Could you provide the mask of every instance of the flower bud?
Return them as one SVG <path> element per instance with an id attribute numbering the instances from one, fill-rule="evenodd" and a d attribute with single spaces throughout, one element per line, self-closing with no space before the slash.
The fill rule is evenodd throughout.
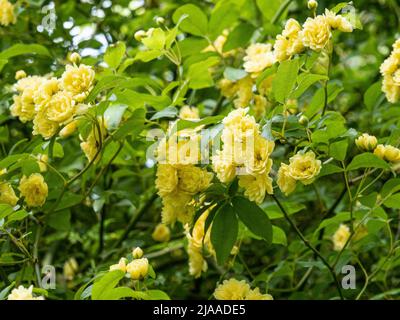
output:
<path id="1" fill-rule="evenodd" d="M 318 2 L 315 0 L 309 0 L 307 4 L 308 9 L 312 10 L 316 10 L 316 9 L 318 6 Z"/>
<path id="2" fill-rule="evenodd" d="M 165 19 L 162 17 L 158 17 L 156 18 L 156 22 L 159 26 L 160 25 L 165 23 Z"/>
<path id="3" fill-rule="evenodd" d="M 143 37 L 147 36 L 146 35 L 146 32 L 144 30 L 140 30 L 138 31 L 134 34 L 134 38 L 138 41 L 141 41 Z"/>
<path id="4" fill-rule="evenodd" d="M 147 275 L 149 268 L 149 264 L 147 258 L 140 258 L 142 259 L 138 259 L 134 260 L 127 265 L 126 270 L 130 275 L 131 279 L 136 280 L 143 278 Z"/>
<path id="5" fill-rule="evenodd" d="M 15 77 L 16 80 L 19 80 L 23 78 L 26 78 L 27 76 L 24 70 L 20 70 L 16 72 Z"/>
<path id="6" fill-rule="evenodd" d="M 72 257 L 66 261 L 63 268 L 64 278 L 68 281 L 69 281 L 73 280 L 75 275 L 78 270 L 78 264 L 75 258 Z"/>
<path id="7" fill-rule="evenodd" d="M 142 257 L 143 255 L 143 251 L 140 247 L 136 247 L 132 252 L 132 254 L 133 258 L 138 259 Z"/>
<path id="8" fill-rule="evenodd" d="M 153 241 L 154 240 L 158 242 L 166 242 L 170 240 L 170 229 L 164 224 L 159 223 L 155 228 L 152 234 Z"/>
<path id="9" fill-rule="evenodd" d="M 375 149 L 377 145 L 377 138 L 366 133 L 364 133 L 355 140 L 355 143 L 360 150 L 367 151 L 371 151 Z"/>
<path id="10" fill-rule="evenodd" d="M 119 264 L 115 264 L 111 266 L 110 265 L 109 271 L 120 270 L 124 272 L 127 272 L 127 264 L 126 266 L 127 259 L 125 258 L 121 258 L 118 263 Z"/>
<path id="11" fill-rule="evenodd" d="M 59 136 L 62 138 L 66 138 L 73 134 L 76 131 L 77 127 L 77 121 L 75 120 L 69 123 L 59 132 Z"/>
<path id="12" fill-rule="evenodd" d="M 76 64 L 78 64 L 81 60 L 81 56 L 76 52 L 74 52 L 70 54 L 68 59 L 71 63 Z"/>
<path id="13" fill-rule="evenodd" d="M 309 122 L 309 120 L 307 116 L 303 115 L 301 115 L 299 119 L 299 124 L 304 125 L 302 126 L 307 126 Z"/>

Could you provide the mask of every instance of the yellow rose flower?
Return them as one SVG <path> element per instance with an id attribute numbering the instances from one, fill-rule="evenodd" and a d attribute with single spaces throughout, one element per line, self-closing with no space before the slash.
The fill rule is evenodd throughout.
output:
<path id="1" fill-rule="evenodd" d="M 177 170 L 174 166 L 167 164 L 159 164 L 157 168 L 157 174 L 156 172 L 157 177 L 155 181 L 155 184 L 157 189 L 160 196 L 165 196 L 169 194 L 174 191 L 177 187 L 178 183 L 178 175 Z"/>
<path id="2" fill-rule="evenodd" d="M 198 120 L 199 118 L 199 110 L 195 107 L 191 107 L 187 105 L 184 105 L 180 110 L 179 116 L 181 119 L 188 120 Z"/>
<path id="3" fill-rule="evenodd" d="M 254 150 L 249 150 L 250 152 L 245 158 L 244 163 L 246 170 L 249 174 L 262 174 L 269 171 L 271 167 L 272 163 L 270 156 L 273 151 L 275 145 L 273 141 L 268 140 L 257 134 L 254 138 Z"/>
<path id="4" fill-rule="evenodd" d="M 52 79 L 47 79 L 42 82 L 35 92 L 33 96 L 34 103 L 36 104 L 36 109 L 42 108 L 46 108 L 48 103 L 56 93 L 60 90 L 59 85 L 59 80 L 56 78 L 50 78 Z"/>
<path id="5" fill-rule="evenodd" d="M 375 155 L 382 159 L 393 163 L 397 163 L 400 162 L 400 149 L 397 148 L 390 145 L 384 145 L 380 144 L 375 148 L 374 153 Z"/>
<path id="6" fill-rule="evenodd" d="M 15 24 L 16 22 L 16 17 L 14 13 L 14 6 L 7 0 L 0 0 L 0 25 L 7 26 L 10 24 Z"/>
<path id="7" fill-rule="evenodd" d="M 227 79 L 221 79 L 218 83 L 218 87 L 221 91 L 221 94 L 227 98 L 233 98 L 237 92 L 236 90 L 236 86 L 235 82 L 232 81 Z"/>
<path id="8" fill-rule="evenodd" d="M 155 228 L 152 234 L 152 237 L 154 241 L 161 242 L 168 242 L 170 239 L 170 229 L 165 224 L 161 223 L 155 227 Z"/>
<path id="9" fill-rule="evenodd" d="M 306 22 L 303 25 L 303 29 L 301 33 L 301 37 L 303 41 L 304 46 L 310 48 L 315 51 L 319 51 L 325 48 L 332 36 L 331 29 L 326 17 L 320 15 L 314 18 L 307 18 Z"/>
<path id="10" fill-rule="evenodd" d="M 262 203 L 265 197 L 266 193 L 273 194 L 272 179 L 268 175 L 269 169 L 268 172 L 262 174 L 248 175 L 241 175 L 237 178 L 239 178 L 239 186 L 245 189 L 244 194 L 248 199 L 257 203 L 260 204 Z M 272 165 L 272 160 L 271 163 Z"/>
<path id="11" fill-rule="evenodd" d="M 56 122 L 60 124 L 71 121 L 75 111 L 75 103 L 72 98 L 66 91 L 60 91 L 55 94 L 52 97 L 49 101 L 46 108 L 46 115 L 50 121 Z"/>
<path id="12" fill-rule="evenodd" d="M 311 151 L 303 154 L 302 153 L 298 153 L 294 156 L 290 158 L 289 162 L 290 162 L 288 170 L 288 174 L 294 179 L 301 182 L 305 185 L 311 184 L 315 179 L 315 177 L 319 174 L 321 167 L 321 161 L 316 159 L 315 158 L 315 154 Z"/>
<path id="13" fill-rule="evenodd" d="M 44 139 L 49 139 L 56 134 L 59 128 L 59 127 L 58 123 L 53 121 L 49 120 L 45 112 L 45 110 L 43 107 L 38 113 L 33 120 L 33 135 L 41 135 Z"/>
<path id="14" fill-rule="evenodd" d="M 30 207 L 39 207 L 43 205 L 46 201 L 48 193 L 48 187 L 42 175 L 38 173 L 34 173 L 27 177 L 25 176 L 21 179 L 19 187 L 20 192 L 26 203 Z"/>
<path id="15" fill-rule="evenodd" d="M 212 173 L 207 172 L 207 170 L 203 169 L 190 165 L 186 165 L 182 166 L 179 166 L 178 171 L 179 189 L 187 193 L 191 194 L 195 194 L 202 191 L 206 190 L 210 184 L 213 177 Z"/>
<path id="16" fill-rule="evenodd" d="M 162 211 L 162 222 L 165 224 L 173 224 L 177 220 L 184 224 L 190 222 L 194 214 L 194 207 L 190 203 L 192 200 L 192 195 L 181 191 L 175 191 L 162 198 L 162 202 L 163 206 Z"/>
<path id="17" fill-rule="evenodd" d="M 329 24 L 333 29 L 337 29 L 343 32 L 351 32 L 353 31 L 353 27 L 352 25 L 347 19 L 340 15 L 337 15 L 333 12 L 327 9 L 325 9 L 325 16 Z"/>
<path id="18" fill-rule="evenodd" d="M 230 54 L 228 53 L 223 53 L 223 47 L 226 42 L 227 38 L 228 34 L 229 36 L 229 32 L 228 30 L 224 30 L 222 34 L 217 37 L 213 43 L 214 44 L 211 44 L 204 49 L 203 48 L 203 52 L 216 52 L 220 54 L 220 55 L 227 56 Z"/>
<path id="19" fill-rule="evenodd" d="M 14 87 L 14 89 L 20 93 L 19 95 L 14 95 L 13 98 L 14 102 L 11 106 L 10 110 L 12 115 L 19 118 L 20 121 L 24 123 L 33 120 L 36 114 L 35 102 L 34 101 L 34 96 L 44 79 L 40 77 L 36 76 L 31 76 L 18 80 Z"/>
<path id="20" fill-rule="evenodd" d="M 334 249 L 335 251 L 339 251 L 343 249 L 346 243 L 350 236 L 350 231 L 349 227 L 343 224 L 342 223 L 334 234 L 332 238 L 333 243 L 334 245 Z"/>
<path id="21" fill-rule="evenodd" d="M 253 79 L 249 76 L 247 76 L 237 81 L 235 85 L 235 94 L 236 98 L 234 101 L 234 106 L 237 108 L 243 108 L 248 107 L 249 104 L 253 96 L 253 88 L 254 84 Z"/>
<path id="22" fill-rule="evenodd" d="M 366 133 L 364 133 L 355 140 L 355 143 L 359 149 L 366 151 L 370 151 L 375 149 L 377 145 L 377 138 Z"/>
<path id="23" fill-rule="evenodd" d="M 142 258 L 140 259 L 136 259 L 130 262 L 126 267 L 126 272 L 130 274 L 131 279 L 136 280 L 138 280 L 145 277 L 148 273 L 149 267 L 148 259 L 146 258 Z"/>
<path id="24" fill-rule="evenodd" d="M 267 112 L 269 107 L 270 107 L 270 103 L 264 96 L 260 95 L 254 95 L 253 102 L 253 111 L 256 119 L 260 119 L 264 116 L 265 116 Z"/>
<path id="25" fill-rule="evenodd" d="M 109 271 L 120 270 L 124 272 L 127 272 L 127 259 L 123 257 L 119 260 L 118 264 L 111 265 L 109 269 Z"/>
<path id="26" fill-rule="evenodd" d="M 95 73 L 92 67 L 82 64 L 78 66 L 80 67 L 75 66 L 67 65 L 65 71 L 62 76 L 61 80 L 62 88 L 71 94 L 74 100 L 81 102 L 86 98 L 93 87 L 95 75 Z"/>
<path id="27" fill-rule="evenodd" d="M 223 183 L 228 183 L 232 181 L 235 177 L 236 175 L 236 167 L 234 163 L 232 161 L 232 157 L 226 157 L 218 150 L 216 155 L 212 156 L 212 166 L 213 170 L 216 174 L 218 179 Z"/>
<path id="28" fill-rule="evenodd" d="M 277 36 L 275 41 L 274 48 L 275 54 L 278 61 L 283 61 L 288 59 L 294 55 L 300 53 L 304 50 L 304 47 L 301 36 L 301 27 L 298 21 L 294 19 L 289 19 L 286 23 L 285 27 L 281 34 Z"/>
<path id="29" fill-rule="evenodd" d="M 43 172 L 47 171 L 48 157 L 48 155 L 44 154 L 45 155 L 40 154 L 38 155 L 37 156 L 38 164 L 41 172 Z"/>
<path id="30" fill-rule="evenodd" d="M 278 171 L 277 180 L 277 182 L 278 186 L 283 193 L 287 196 L 295 190 L 296 186 L 296 180 L 290 176 L 289 171 L 289 166 L 286 164 L 282 163 Z"/>
<path id="31" fill-rule="evenodd" d="M 382 90 L 385 94 L 388 101 L 392 103 L 395 103 L 400 100 L 400 38 L 393 45 L 393 49 L 389 57 L 384 61 L 380 67 L 380 71 L 383 77 L 382 86 Z"/>
<path id="32" fill-rule="evenodd" d="M 273 300 L 273 298 L 271 295 L 267 294 L 263 294 L 261 293 L 259 288 L 255 288 L 255 289 L 249 291 L 245 297 L 245 300 Z"/>
<path id="33" fill-rule="evenodd" d="M 44 300 L 44 296 L 40 296 L 34 297 L 32 291 L 33 293 L 33 285 L 32 285 L 28 288 L 23 287 L 25 286 L 20 285 L 19 287 L 12 290 L 7 299 L 10 300 Z"/>
<path id="34" fill-rule="evenodd" d="M 12 187 L 8 182 L 4 181 L 0 181 L 0 203 L 3 204 L 7 204 L 13 207 L 16 205 L 19 199 L 16 195 L 13 188 Z"/>
<path id="35" fill-rule="evenodd" d="M 256 76 L 265 69 L 271 66 L 275 63 L 275 56 L 272 50 L 272 46 L 273 45 L 269 44 L 256 43 L 249 46 L 246 50 L 246 55 L 243 60 L 245 61 L 243 66 L 246 72 L 252 74 L 252 76 Z"/>
<path id="36" fill-rule="evenodd" d="M 214 297 L 218 300 L 244 300 L 251 290 L 249 285 L 246 281 L 242 280 L 240 281 L 232 278 L 228 280 L 224 280 L 222 284 L 218 285 L 214 292 Z"/>

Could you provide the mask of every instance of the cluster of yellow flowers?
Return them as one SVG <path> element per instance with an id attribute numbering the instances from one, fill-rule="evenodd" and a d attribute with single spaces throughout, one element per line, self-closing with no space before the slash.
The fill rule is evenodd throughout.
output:
<path id="1" fill-rule="evenodd" d="M 373 151 L 374 154 L 380 158 L 386 161 L 396 164 L 400 162 L 400 149 L 393 146 L 389 145 L 378 144 L 377 137 L 364 133 L 355 140 L 355 142 L 358 148 L 364 151 Z"/>
<path id="2" fill-rule="evenodd" d="M 48 187 L 43 177 L 40 173 L 32 173 L 29 177 L 23 176 L 19 184 L 20 197 L 23 197 L 25 202 L 28 207 L 41 207 L 45 202 L 47 198 L 48 194 Z M 7 204 L 11 206 L 15 206 L 19 199 L 16 195 L 14 190 L 10 183 L 6 181 L 0 181 L 0 203 Z"/>
<path id="3" fill-rule="evenodd" d="M 149 268 L 148 258 L 142 258 L 144 252 L 138 247 L 132 251 L 133 260 L 128 263 L 128 259 L 122 257 L 117 264 L 110 266 L 109 271 L 120 270 L 128 274 L 132 280 L 139 280 L 144 278 L 148 274 Z"/>
<path id="4" fill-rule="evenodd" d="M 335 251 L 339 251 L 343 249 L 350 236 L 350 231 L 349 227 L 344 224 L 340 224 L 339 228 L 337 230 L 334 234 L 332 238 L 333 243 L 334 245 L 334 249 Z"/>
<path id="5" fill-rule="evenodd" d="M 257 118 L 264 116 L 270 104 L 266 97 L 269 93 L 272 86 L 272 82 L 273 76 L 268 77 L 259 84 L 258 89 L 259 94 L 255 94 L 253 91 L 255 80 L 251 76 L 247 76 L 243 78 L 236 81 L 232 81 L 227 79 L 222 79 L 218 82 L 218 86 L 220 89 L 223 96 L 229 99 L 233 99 L 234 106 L 237 108 L 243 108 L 251 105 L 255 116 Z"/>
<path id="6" fill-rule="evenodd" d="M 313 183 L 316 177 L 319 173 L 321 169 L 321 161 L 316 159 L 315 152 L 309 151 L 305 153 L 300 152 L 295 155 L 289 159 L 289 164 L 282 163 L 280 167 L 278 172 L 277 183 L 280 189 L 285 195 L 289 195 L 291 193 L 295 190 L 297 181 L 300 181 L 302 184 L 307 185 Z"/>
<path id="7" fill-rule="evenodd" d="M 16 17 L 14 13 L 15 8 L 13 4 L 12 4 L 7 0 L 0 0 L 0 25 L 7 26 L 10 24 L 15 24 L 16 22 Z"/>
<path id="8" fill-rule="evenodd" d="M 193 196 L 207 189 L 211 182 L 213 175 L 204 168 L 196 167 L 200 159 L 200 136 L 195 129 L 186 129 L 171 134 L 160 142 L 157 151 L 157 158 L 158 164 L 155 183 L 163 204 L 162 215 L 162 222 L 165 224 L 172 224 L 177 220 L 185 224 L 191 221 L 195 209 L 194 205 Z M 188 120 L 198 120 L 198 110 L 187 106 L 181 109 L 180 118 Z"/>
<path id="9" fill-rule="evenodd" d="M 262 71 L 271 66 L 277 61 L 280 62 L 289 59 L 293 56 L 302 52 L 305 48 L 309 48 L 315 51 L 320 51 L 326 47 L 332 36 L 332 29 L 336 29 L 345 32 L 353 32 L 353 25 L 344 17 L 326 9 L 325 14 L 319 15 L 314 18 L 308 18 L 302 27 L 298 21 L 294 19 L 290 19 L 286 22 L 284 30 L 276 38 L 274 46 L 270 44 L 263 44 L 259 43 L 253 44 L 246 50 L 246 55 L 244 58 L 244 69 L 254 77 L 257 77 Z"/>
<path id="10" fill-rule="evenodd" d="M 390 55 L 382 64 L 380 68 L 380 71 L 383 77 L 382 90 L 385 94 L 389 102 L 396 103 L 400 98 L 400 39 L 393 44 L 393 49 Z"/>
<path id="11" fill-rule="evenodd" d="M 266 193 L 273 194 L 272 179 L 268 176 L 272 166 L 272 162 L 270 156 L 274 148 L 274 142 L 268 140 L 261 136 L 259 126 L 256 122 L 254 117 L 247 114 L 249 108 L 242 108 L 230 112 L 223 120 L 224 127 L 221 138 L 223 145 L 222 150 L 218 150 L 216 155 L 212 156 L 212 161 L 213 169 L 216 173 L 219 180 L 224 183 L 230 183 L 238 174 L 239 186 L 245 189 L 244 195 L 252 201 L 259 203 L 263 201 Z"/>
<path id="12" fill-rule="evenodd" d="M 14 87 L 17 93 L 13 98 L 14 102 L 11 108 L 12 115 L 18 117 L 22 122 L 33 121 L 33 134 L 42 136 L 47 140 L 56 134 L 62 126 L 69 124 L 73 121 L 74 116 L 85 113 L 89 106 L 82 103 L 93 87 L 95 73 L 92 67 L 82 64 L 78 66 L 74 63 L 73 65 L 67 65 L 66 69 L 60 78 L 46 76 L 42 77 L 38 76 L 26 76 L 25 72 L 21 71 L 17 72 L 16 76 L 17 82 Z"/>
<path id="13" fill-rule="evenodd" d="M 200 277 L 202 272 L 206 271 L 208 267 L 207 263 L 203 256 L 204 249 L 206 249 L 210 254 L 214 255 L 215 253 L 212 246 L 210 238 L 210 227 L 205 234 L 205 222 L 212 208 L 209 208 L 200 216 L 196 222 L 193 227 L 192 233 L 190 235 L 190 229 L 189 225 L 186 225 L 186 234 L 188 241 L 189 268 L 189 273 L 196 278 Z"/>
<path id="14" fill-rule="evenodd" d="M 36 296 L 38 297 L 33 296 L 33 286 L 32 284 L 29 288 L 25 288 L 25 287 L 21 285 L 17 288 L 13 289 L 9 295 L 8 296 L 8 300 L 44 300 L 44 297 L 42 296 Z"/>
<path id="15" fill-rule="evenodd" d="M 268 294 L 262 294 L 259 288 L 251 289 L 250 285 L 246 281 L 242 280 L 240 281 L 232 278 L 228 280 L 224 280 L 222 284 L 218 285 L 214 293 L 214 297 L 218 300 L 273 300 L 272 296 Z"/>

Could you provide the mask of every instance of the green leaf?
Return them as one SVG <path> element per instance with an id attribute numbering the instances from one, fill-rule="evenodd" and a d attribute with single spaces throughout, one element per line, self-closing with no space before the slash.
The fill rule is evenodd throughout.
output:
<path id="1" fill-rule="evenodd" d="M 224 78 L 225 78 L 231 81 L 236 81 L 241 79 L 247 76 L 248 75 L 246 71 L 242 69 L 238 69 L 230 67 L 227 67 L 224 72 Z"/>
<path id="2" fill-rule="evenodd" d="M 209 68 L 215 65 L 220 61 L 219 57 L 210 57 L 206 60 L 194 63 L 189 67 L 187 76 L 189 80 L 189 88 L 196 89 L 200 89 L 209 87 L 213 85 L 214 83 L 213 79 L 210 73 Z"/>
<path id="3" fill-rule="evenodd" d="M 143 292 L 146 295 L 145 300 L 170 300 L 170 297 L 164 291 L 158 290 L 148 290 Z"/>
<path id="4" fill-rule="evenodd" d="M 0 300 L 5 300 L 13 287 L 14 287 L 15 283 L 15 281 L 13 281 L 10 285 L 4 288 L 0 293 Z"/>
<path id="5" fill-rule="evenodd" d="M 267 21 L 271 21 L 280 7 L 284 0 L 256 0 L 257 5 L 263 16 L 265 17 Z"/>
<path id="6" fill-rule="evenodd" d="M 244 23 L 241 23 L 236 27 L 229 33 L 226 41 L 223 47 L 223 52 L 227 52 L 234 49 L 241 47 L 242 48 L 247 47 L 248 44 L 255 30 L 254 26 L 248 23 L 242 22 Z"/>
<path id="7" fill-rule="evenodd" d="M 176 118 L 178 114 L 178 112 L 177 108 L 169 106 L 169 107 L 166 108 L 154 114 L 151 118 L 151 120 L 154 120 L 164 118 Z"/>
<path id="8" fill-rule="evenodd" d="M 238 221 L 234 210 L 231 205 L 225 204 L 219 208 L 213 221 L 211 229 L 211 242 L 216 253 L 217 262 L 221 265 L 226 261 L 229 256 L 232 249 L 237 239 L 238 231 Z"/>
<path id="9" fill-rule="evenodd" d="M 253 202 L 245 198 L 241 197 L 235 197 L 232 199 L 232 203 L 234 210 L 240 219 L 252 233 L 262 238 L 269 244 L 272 242 L 272 226 L 268 216 L 260 207 Z"/>
<path id="10" fill-rule="evenodd" d="M 383 202 L 384 205 L 389 208 L 400 209 L 400 193 L 396 193 L 398 194 L 391 195 L 388 199 Z"/>
<path id="11" fill-rule="evenodd" d="M 329 155 L 335 159 L 340 161 L 344 161 L 346 156 L 348 145 L 348 140 L 346 139 L 344 140 L 342 140 L 331 143 L 329 147 Z"/>
<path id="12" fill-rule="evenodd" d="M 117 129 L 122 119 L 124 113 L 128 106 L 121 104 L 113 104 L 108 107 L 104 113 L 104 119 L 107 130 L 111 131 Z"/>
<path id="13" fill-rule="evenodd" d="M 285 232 L 280 228 L 276 226 L 272 226 L 272 235 L 273 233 L 272 239 L 272 243 L 275 244 L 280 244 L 286 246 L 287 246 L 287 238 Z"/>
<path id="14" fill-rule="evenodd" d="M 48 225 L 57 230 L 63 231 L 67 231 L 69 230 L 71 226 L 70 222 L 71 218 L 71 214 L 70 210 L 62 210 L 60 211 L 54 212 L 47 216 L 46 215 L 46 220 L 48 224 Z"/>
<path id="15" fill-rule="evenodd" d="M 267 213 L 270 220 L 283 218 L 284 216 L 281 210 L 277 205 L 276 203 L 272 202 L 267 202 L 262 205 L 262 207 L 263 211 Z M 306 207 L 302 204 L 297 202 L 293 202 L 285 201 L 286 202 L 282 203 L 283 206 L 288 214 L 288 215 L 292 215 L 301 211 L 305 209 Z"/>
<path id="16" fill-rule="evenodd" d="M 145 123 L 145 110 L 142 108 L 141 108 L 134 110 L 134 111 L 131 117 L 120 125 L 120 127 L 114 132 L 113 136 L 115 140 L 121 140 L 128 136 L 129 135 L 133 135 L 131 136 L 135 137 L 143 130 L 145 126 L 144 121 Z"/>
<path id="17" fill-rule="evenodd" d="M 317 90 L 306 109 L 305 113 L 304 113 L 308 118 L 312 118 L 316 113 L 323 109 L 325 98 L 325 92 L 323 87 L 322 87 Z M 329 103 L 333 101 L 343 89 L 344 88 L 340 86 L 336 83 L 328 83 L 327 92 L 328 90 L 328 97 L 327 102 Z"/>
<path id="18" fill-rule="evenodd" d="M 165 33 L 162 29 L 158 28 L 155 28 L 152 33 L 150 37 L 146 37 L 142 39 L 142 43 L 149 49 L 152 50 L 161 50 L 164 48 L 166 41 L 166 37 Z"/>
<path id="19" fill-rule="evenodd" d="M 369 111 L 373 110 L 374 108 L 379 106 L 379 102 L 383 101 L 382 100 L 383 94 L 381 89 L 382 85 L 382 81 L 378 81 L 370 86 L 365 93 L 363 99 L 364 103 Z"/>
<path id="20" fill-rule="evenodd" d="M 344 169 L 338 166 L 334 165 L 330 163 L 326 164 L 321 167 L 320 175 L 319 173 L 318 177 L 321 177 L 337 173 L 340 173 L 344 171 Z"/>
<path id="21" fill-rule="evenodd" d="M 209 33 L 211 36 L 211 40 L 213 40 L 222 33 L 224 29 L 229 28 L 233 25 L 238 18 L 240 13 L 237 6 L 237 2 L 234 0 L 220 0 L 215 6 L 211 13 L 209 25 Z"/>
<path id="22" fill-rule="evenodd" d="M 375 155 L 371 153 L 364 153 L 356 156 L 353 159 L 346 169 L 349 171 L 356 170 L 362 168 L 375 168 L 386 169 L 390 169 L 390 168 L 389 164 Z"/>
<path id="23" fill-rule="evenodd" d="M 225 117 L 222 115 L 216 115 L 218 116 L 214 116 L 206 117 L 198 121 L 193 121 L 181 119 L 177 121 L 177 131 L 179 131 L 188 128 L 195 128 L 201 125 L 208 125 L 217 123 L 223 119 Z"/>
<path id="24" fill-rule="evenodd" d="M 7 204 L 0 204 L 0 220 L 6 217 L 14 212 L 13 207 Z"/>
<path id="25" fill-rule="evenodd" d="M 320 230 L 329 226 L 333 224 L 338 224 L 342 222 L 349 221 L 350 219 L 350 213 L 348 212 L 342 212 L 331 218 L 325 219 L 321 222 L 319 226 L 314 232 L 315 235 L 319 230 Z"/>
<path id="26" fill-rule="evenodd" d="M 37 44 L 16 44 L 0 52 L 0 59 L 5 60 L 3 59 L 8 59 L 19 55 L 28 54 L 36 54 L 51 57 L 51 55 L 47 48 L 41 45 Z"/>
<path id="27" fill-rule="evenodd" d="M 296 89 L 292 92 L 291 98 L 297 99 L 310 87 L 315 83 L 319 81 L 326 80 L 328 80 L 328 77 L 324 75 L 315 74 L 303 73 L 298 76 L 297 81 L 297 85 Z"/>
<path id="28" fill-rule="evenodd" d="M 277 73 L 272 83 L 272 89 L 275 95 L 275 99 L 280 103 L 284 104 L 289 97 L 295 85 L 299 68 L 299 62 L 297 58 L 292 60 L 288 60 L 281 63 L 278 68 Z"/>
<path id="29" fill-rule="evenodd" d="M 144 62 L 148 62 L 157 58 L 161 56 L 162 55 L 162 51 L 160 50 L 147 50 L 145 51 L 140 51 L 136 54 L 134 59 L 136 60 L 140 60 Z"/>
<path id="30" fill-rule="evenodd" d="M 95 281 L 93 285 L 92 292 L 92 300 L 104 300 L 108 299 L 106 297 L 112 289 L 114 289 L 121 279 L 125 276 L 125 272 L 124 272 L 120 270 L 116 270 L 105 273 L 105 275 Z"/>
<path id="31" fill-rule="evenodd" d="M 180 23 L 180 29 L 191 34 L 199 36 L 205 36 L 208 31 L 208 21 L 207 17 L 200 8 L 192 4 L 187 4 L 180 7 L 174 12 L 173 17 L 173 22 L 176 24 L 181 20 L 182 16 L 187 16 Z"/>
<path id="32" fill-rule="evenodd" d="M 121 63 L 122 60 L 124 56 L 126 50 L 126 46 L 124 42 L 118 41 L 118 42 L 108 47 L 104 55 L 104 60 L 110 68 L 116 69 Z"/>
<path id="33" fill-rule="evenodd" d="M 27 212 L 24 210 L 19 210 L 11 214 L 7 217 L 7 222 L 5 223 L 9 224 L 10 222 L 23 220 L 24 218 L 28 216 L 28 212 Z"/>
<path id="34" fill-rule="evenodd" d="M 400 190 L 400 178 L 395 178 L 387 181 L 383 186 L 380 192 L 382 198 L 385 198 L 389 195 L 394 193 Z"/>

